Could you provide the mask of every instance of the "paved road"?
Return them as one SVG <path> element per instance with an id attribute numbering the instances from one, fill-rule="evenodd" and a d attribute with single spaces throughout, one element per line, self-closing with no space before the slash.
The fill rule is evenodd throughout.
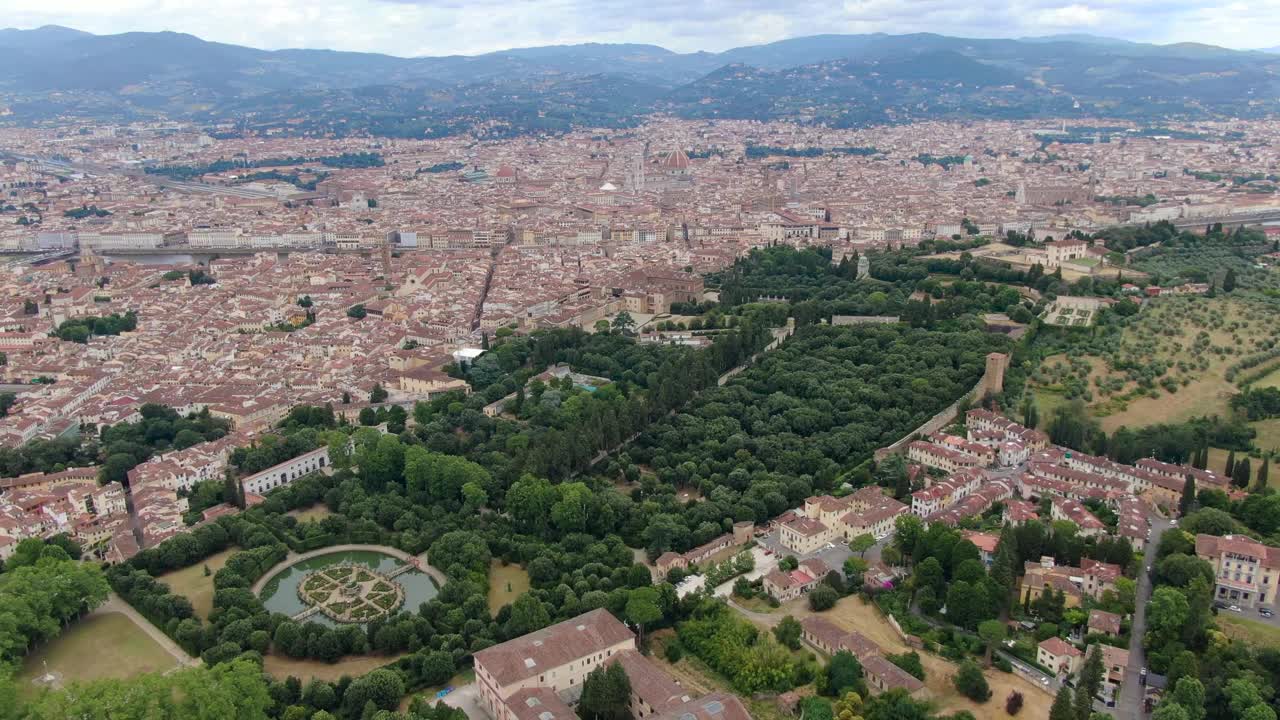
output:
<path id="1" fill-rule="evenodd" d="M 488 720 L 489 716 L 483 709 L 481 704 L 477 681 L 456 688 L 442 699 L 447 706 L 462 709 L 470 720 Z M 433 706 L 436 701 L 432 700 Z"/>
<path id="2" fill-rule="evenodd" d="M 771 629 L 778 624 L 785 615 L 779 612 L 771 613 L 762 613 L 750 610 L 737 603 L 731 595 L 727 599 L 728 605 L 747 619 Z"/>
<path id="3" fill-rule="evenodd" d="M 1144 566 L 1139 569 L 1135 601 L 1135 613 L 1131 628 L 1131 638 L 1129 650 L 1129 663 L 1116 707 L 1112 711 L 1117 720 L 1141 720 L 1144 716 L 1142 700 L 1145 688 L 1138 682 L 1141 670 L 1146 664 L 1142 643 L 1146 628 L 1146 606 L 1152 591 L 1151 578 L 1145 566 L 1154 561 L 1155 552 L 1165 531 L 1172 527 L 1172 521 L 1153 515 L 1149 542 L 1144 559 Z"/>
<path id="4" fill-rule="evenodd" d="M 124 615 L 128 618 L 175 659 L 181 667 L 188 667 L 199 665 L 202 661 L 191 656 L 171 639 L 135 610 L 114 592 L 110 592 L 106 602 L 91 612 L 89 616 L 116 613 Z"/>

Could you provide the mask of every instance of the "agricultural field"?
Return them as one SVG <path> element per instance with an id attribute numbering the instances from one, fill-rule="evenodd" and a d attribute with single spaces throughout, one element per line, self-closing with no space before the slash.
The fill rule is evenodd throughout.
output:
<path id="1" fill-rule="evenodd" d="M 530 588 L 530 580 L 528 574 L 521 566 L 513 564 L 503 564 L 501 560 L 495 558 L 491 562 L 489 577 L 489 585 L 488 604 L 491 615 L 496 615 L 503 606 L 511 603 Z"/>
<path id="2" fill-rule="evenodd" d="M 231 555 L 240 550 L 236 546 L 210 556 L 203 562 L 194 564 L 188 567 L 161 575 L 157 579 L 169 586 L 174 593 L 185 596 L 191 602 L 195 614 L 202 619 L 207 619 L 212 609 L 214 588 L 212 575 L 222 568 Z M 209 569 L 209 575 L 205 574 L 205 567 Z"/>
<path id="3" fill-rule="evenodd" d="M 25 694 L 38 692 L 31 681 L 48 671 L 61 674 L 63 684 L 109 678 L 122 679 L 150 672 L 165 671 L 178 663 L 166 650 L 153 640 L 126 615 L 114 612 L 105 612 L 89 616 L 77 622 L 55 639 L 29 653 L 17 678 L 20 687 Z"/>
<path id="4" fill-rule="evenodd" d="M 1133 266 L 1149 274 L 1157 284 L 1173 285 L 1183 281 L 1204 282 L 1219 278 L 1228 270 L 1235 270 L 1238 287 L 1259 289 L 1274 289 L 1280 286 L 1280 274 L 1273 269 L 1257 267 L 1253 261 L 1241 256 L 1238 248 L 1230 246 L 1202 246 L 1198 247 L 1165 247 L 1151 255 L 1140 258 Z"/>
<path id="5" fill-rule="evenodd" d="M 1113 431 L 1120 426 L 1139 427 L 1161 422 L 1181 422 L 1195 416 L 1227 414 L 1229 398 L 1239 390 L 1232 381 L 1246 372 L 1234 366 L 1270 352 L 1280 331 L 1280 317 L 1272 303 L 1252 298 L 1171 297 L 1154 300 L 1139 314 L 1129 319 L 1121 331 L 1089 341 L 1090 350 L 1073 350 L 1048 357 L 1032 375 L 1031 386 L 1040 402 L 1041 418 L 1049 418 L 1053 404 L 1078 397 L 1083 399 L 1106 431 Z M 1272 359 L 1258 365 L 1265 368 Z"/>

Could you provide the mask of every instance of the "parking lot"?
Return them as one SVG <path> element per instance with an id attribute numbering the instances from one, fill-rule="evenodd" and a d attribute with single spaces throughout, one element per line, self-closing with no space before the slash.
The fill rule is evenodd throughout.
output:
<path id="1" fill-rule="evenodd" d="M 843 566 L 845 560 L 856 554 L 850 551 L 846 543 L 833 541 L 816 552 L 800 555 L 781 545 L 777 531 L 756 538 L 757 544 L 771 552 L 774 556 L 781 557 L 793 555 L 799 560 L 806 560 L 814 558 L 820 558 L 833 570 L 840 570 Z M 871 562 L 879 560 L 881 551 L 892 539 L 891 535 L 880 540 L 863 554 L 864 559 Z"/>
<path id="2" fill-rule="evenodd" d="M 1236 616 L 1244 619 L 1267 624 L 1280 628 L 1280 620 L 1271 606 L 1261 606 L 1251 607 L 1238 604 L 1229 600 L 1215 601 L 1214 607 L 1221 616 L 1228 617 Z"/>

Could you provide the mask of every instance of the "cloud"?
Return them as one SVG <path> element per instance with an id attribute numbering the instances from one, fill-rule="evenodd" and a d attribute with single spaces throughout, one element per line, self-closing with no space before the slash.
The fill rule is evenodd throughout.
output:
<path id="1" fill-rule="evenodd" d="M 1038 15 L 1038 23 L 1047 28 L 1071 28 L 1094 27 L 1099 24 L 1101 17 L 1099 12 L 1086 5 L 1074 4 L 1041 11 Z"/>
<path id="2" fill-rule="evenodd" d="M 507 48 L 585 42 L 625 42 L 655 44 L 680 52 L 712 51 L 818 33 L 925 32 L 974 37 L 1014 37 L 1072 32 L 1089 32 L 1147 42 L 1229 42 L 1238 47 L 1272 46 L 1280 32 L 1280 0 L 1235 0 L 1226 6 L 1204 0 L 755 0 L 387 0 L 223 0 L 213 4 L 182 0 L 5 0 L 5 21 L 22 28 L 57 23 L 97 33 L 168 30 L 187 32 L 208 39 L 270 49 L 305 47 L 415 55 L 475 54 Z"/>

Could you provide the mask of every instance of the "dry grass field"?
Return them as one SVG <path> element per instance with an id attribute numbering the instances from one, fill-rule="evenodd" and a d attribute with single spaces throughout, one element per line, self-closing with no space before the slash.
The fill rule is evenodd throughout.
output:
<path id="1" fill-rule="evenodd" d="M 17 680 L 23 694 L 38 692 L 30 681 L 45 673 L 45 669 L 62 674 L 62 684 L 109 678 L 122 679 L 145 673 L 163 671 L 176 666 L 176 660 L 124 614 L 112 612 L 92 615 L 74 624 L 55 639 L 29 653 L 25 658 Z"/>
<path id="2" fill-rule="evenodd" d="M 275 678 L 297 677 L 305 683 L 312 678 L 320 679 L 330 682 L 335 682 L 343 676 L 358 677 L 397 660 L 405 654 L 384 656 L 380 655 L 354 656 L 345 657 L 332 664 L 316 660 L 297 660 L 268 653 L 264 658 L 264 670 Z"/>
<path id="3" fill-rule="evenodd" d="M 521 566 L 513 564 L 503 565 L 499 559 L 492 559 L 489 575 L 489 583 L 488 604 L 491 615 L 496 615 L 503 606 L 512 603 L 522 594 L 530 588 L 530 580 L 528 574 Z"/>
<path id="4" fill-rule="evenodd" d="M 196 615 L 203 619 L 207 618 L 212 609 L 213 595 L 213 574 L 222 568 L 230 556 L 240 549 L 233 547 L 210 556 L 203 562 L 194 564 L 188 567 L 161 575 L 157 579 L 169 586 L 174 593 L 187 597 L 191 602 Z M 210 575 L 205 576 L 204 569 L 207 565 Z"/>

